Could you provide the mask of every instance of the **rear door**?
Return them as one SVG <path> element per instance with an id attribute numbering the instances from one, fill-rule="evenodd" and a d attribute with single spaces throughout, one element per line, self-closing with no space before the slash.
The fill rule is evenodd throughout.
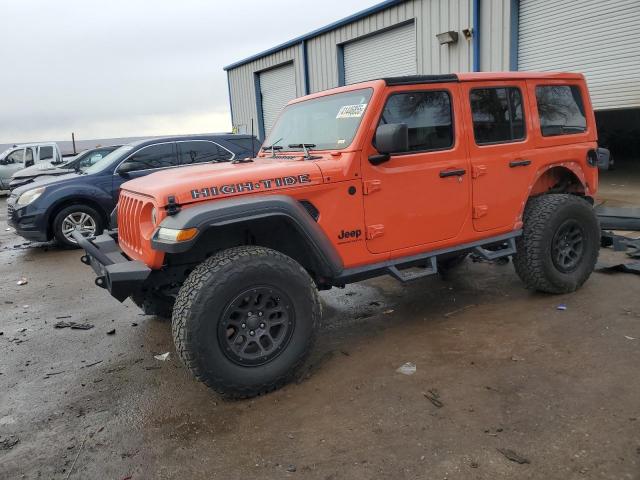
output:
<path id="1" fill-rule="evenodd" d="M 126 181 L 144 176 L 154 172 L 178 166 L 178 161 L 176 153 L 176 147 L 174 142 L 165 142 L 156 144 L 145 146 L 130 155 L 117 167 L 113 177 L 113 190 L 112 194 L 115 202 L 118 199 L 120 186 Z M 125 165 L 133 169 L 123 174 L 117 173 Z"/>
<path id="2" fill-rule="evenodd" d="M 531 110 L 528 101 L 526 81 L 498 81 L 496 82 L 465 82 L 461 83 L 465 106 L 465 114 L 472 128 L 467 129 L 467 140 L 472 167 L 472 191 L 473 207 L 472 211 L 474 230 L 483 232 L 499 229 L 511 229 L 519 220 L 519 216 L 523 208 L 522 204 L 536 171 L 536 160 L 535 140 L 532 135 L 530 122 L 526 121 Z"/>
<path id="3" fill-rule="evenodd" d="M 470 181 L 467 152 L 465 148 L 462 128 L 454 125 L 454 120 L 462 117 L 458 84 L 448 84 L 389 88 L 382 113 L 377 124 L 407 124 L 409 135 L 409 147 L 407 151 L 394 153 L 387 162 L 374 166 L 364 158 L 362 165 L 367 246 L 371 253 L 381 253 L 453 239 L 458 236 L 469 214 L 470 192 Z M 372 144 L 367 155 L 378 153 Z"/>
<path id="4" fill-rule="evenodd" d="M 54 147 L 50 145 L 43 145 L 38 147 L 38 153 L 36 163 L 42 163 L 46 162 L 50 164 L 54 161 Z"/>

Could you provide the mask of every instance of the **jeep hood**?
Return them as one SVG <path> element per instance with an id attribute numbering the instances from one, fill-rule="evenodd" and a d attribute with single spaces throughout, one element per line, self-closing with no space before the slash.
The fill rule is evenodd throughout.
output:
<path id="1" fill-rule="evenodd" d="M 314 161 L 292 160 L 284 161 L 266 158 L 256 158 L 252 162 L 240 163 L 227 162 L 174 168 L 155 173 L 124 183 L 121 189 L 154 198 L 159 206 L 166 206 L 171 195 L 177 203 L 183 205 L 197 202 L 248 194 L 276 192 L 297 187 L 323 183 L 322 171 Z"/>

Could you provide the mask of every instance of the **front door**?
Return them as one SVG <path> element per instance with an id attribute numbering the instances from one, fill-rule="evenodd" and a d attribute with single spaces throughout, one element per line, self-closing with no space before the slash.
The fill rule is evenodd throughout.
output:
<path id="1" fill-rule="evenodd" d="M 377 153 L 373 145 L 364 150 L 366 157 L 362 159 L 364 201 L 367 247 L 371 253 L 381 253 L 439 242 L 443 244 L 457 237 L 469 215 L 470 201 L 470 186 L 469 163 L 463 140 L 463 130 L 453 121 L 462 117 L 458 84 L 448 83 L 440 85 L 410 86 L 393 87 L 389 89 L 383 111 L 375 125 L 404 123 L 408 125 L 409 143 L 407 151 L 394 153 L 387 162 L 374 166 L 368 160 L 368 155 Z"/>
<path id="2" fill-rule="evenodd" d="M 117 167 L 113 179 L 113 189 L 112 193 L 114 201 L 118 201 L 120 186 L 126 181 L 144 176 L 153 172 L 168 168 L 177 166 L 178 162 L 174 142 L 165 142 L 146 146 L 132 154 Z"/>
<path id="3" fill-rule="evenodd" d="M 0 189 L 4 189 L 8 188 L 12 175 L 18 171 L 24 168 L 25 151 L 23 147 L 12 151 L 0 163 Z"/>

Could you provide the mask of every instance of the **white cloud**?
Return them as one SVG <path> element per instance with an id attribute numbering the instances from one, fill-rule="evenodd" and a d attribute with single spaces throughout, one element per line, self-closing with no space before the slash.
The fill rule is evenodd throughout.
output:
<path id="1" fill-rule="evenodd" d="M 80 138 L 92 138 L 210 132 L 230 129 L 226 76 L 223 66 L 264 50 L 374 4 L 376 0 L 352 0 L 346 5 L 339 0 L 328 0 L 314 3 L 291 0 L 216 2 L 201 0 L 113 0 L 106 2 L 79 0 L 2 0 L 3 21 L 0 33 L 0 143 L 68 138 L 73 130 Z"/>

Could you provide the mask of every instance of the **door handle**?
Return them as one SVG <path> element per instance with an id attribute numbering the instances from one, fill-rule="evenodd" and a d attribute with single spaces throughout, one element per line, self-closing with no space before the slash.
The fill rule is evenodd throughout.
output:
<path id="1" fill-rule="evenodd" d="M 512 161 L 509 163 L 509 167 L 512 168 L 526 166 L 530 165 L 532 163 L 531 160 L 523 159 L 520 159 Z"/>
<path id="2" fill-rule="evenodd" d="M 464 169 L 451 169 L 449 170 L 441 170 L 439 174 L 440 178 L 452 177 L 453 176 L 458 176 L 460 177 L 466 174 L 466 170 Z"/>

